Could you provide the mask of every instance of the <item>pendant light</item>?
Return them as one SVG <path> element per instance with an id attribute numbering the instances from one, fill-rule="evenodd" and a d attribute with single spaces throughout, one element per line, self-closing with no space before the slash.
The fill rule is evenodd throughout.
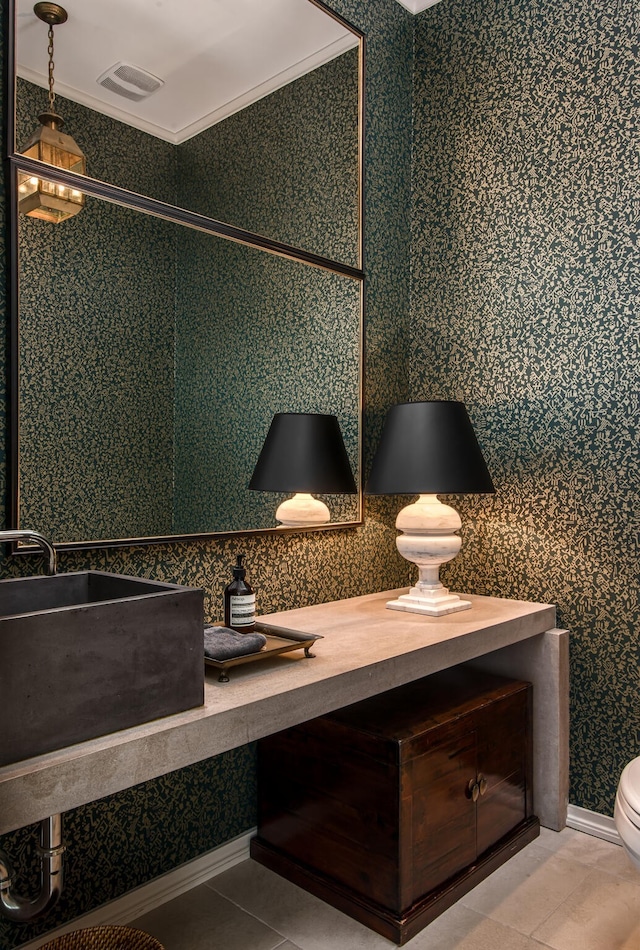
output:
<path id="1" fill-rule="evenodd" d="M 67 19 L 67 12 L 58 4 L 50 2 L 37 2 L 34 7 L 34 12 L 39 19 L 48 24 L 48 65 L 49 109 L 38 117 L 40 126 L 21 150 L 21 154 L 59 168 L 81 174 L 86 174 L 85 157 L 73 138 L 60 130 L 64 121 L 55 111 L 54 76 L 54 38 L 53 27 L 64 23 Z M 57 184 L 32 174 L 20 173 L 18 179 L 18 208 L 21 213 L 53 223 L 59 223 L 78 213 L 84 205 L 85 197 L 81 191 L 63 184 Z"/>

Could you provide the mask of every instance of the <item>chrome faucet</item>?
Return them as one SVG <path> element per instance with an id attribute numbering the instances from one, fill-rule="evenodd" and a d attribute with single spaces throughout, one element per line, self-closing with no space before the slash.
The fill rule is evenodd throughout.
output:
<path id="1" fill-rule="evenodd" d="M 0 530 L 0 542 L 21 541 L 30 541 L 38 545 L 46 554 L 48 559 L 47 572 L 50 575 L 55 575 L 57 571 L 57 556 L 54 545 L 37 532 L 26 529 L 11 529 L 7 530 Z"/>

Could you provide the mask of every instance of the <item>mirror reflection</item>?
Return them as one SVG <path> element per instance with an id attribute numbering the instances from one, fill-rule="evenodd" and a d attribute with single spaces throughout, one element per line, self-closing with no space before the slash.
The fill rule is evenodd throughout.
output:
<path id="1" fill-rule="evenodd" d="M 187 5 L 156 4 L 146 0 L 124 0 L 106 5 L 95 0 L 66 0 L 67 21 L 55 26 L 55 107 L 64 120 L 63 132 L 71 134 L 86 158 L 88 176 L 343 263 L 359 266 L 359 64 L 358 37 L 310 0 L 188 0 Z M 47 25 L 35 16 L 31 0 L 17 0 L 17 87 L 16 148 L 21 151 L 48 105 Z"/>
<path id="2" fill-rule="evenodd" d="M 353 473 L 359 478 L 360 356 L 360 282 L 88 196 L 85 210 L 61 228 L 20 216 L 20 326 L 19 349 L 20 423 L 20 525 L 34 524 L 57 543 L 118 538 L 156 537 L 275 527 L 276 495 L 248 490 L 249 481 L 274 413 L 284 411 L 333 413 L 338 416 Z M 331 495 L 332 522 L 359 520 L 358 497 Z"/>
<path id="3" fill-rule="evenodd" d="M 356 483 L 360 485 L 362 324 L 360 108 L 361 86 L 361 37 L 312 0 L 186 0 L 174 11 L 149 0 L 117 0 L 106 7 L 95 0 L 67 0 L 68 20 L 55 26 L 55 109 L 88 161 L 83 210 L 57 224 L 14 213 L 13 377 L 18 398 L 12 401 L 12 524 L 35 526 L 62 547 L 160 539 L 274 528 L 278 498 L 247 487 L 274 413 L 331 413 L 338 418 Z M 35 15 L 30 1 L 16 2 L 17 69 L 14 123 L 17 146 L 28 140 L 53 94 L 47 82 L 47 25 Z M 350 523 L 361 520 L 361 495 L 330 496 L 331 522 Z M 144 70 L 162 81 L 149 96 L 124 95 L 113 86 L 135 85 Z M 16 187 L 32 170 L 16 152 L 11 157 Z M 135 70 L 108 70 L 115 57 Z M 111 76 L 106 85 L 97 74 L 99 69 Z"/>

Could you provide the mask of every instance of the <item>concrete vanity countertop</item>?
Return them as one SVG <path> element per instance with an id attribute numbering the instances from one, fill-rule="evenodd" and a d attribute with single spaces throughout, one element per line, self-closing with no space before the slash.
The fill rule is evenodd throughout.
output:
<path id="1" fill-rule="evenodd" d="M 403 591 L 391 591 L 277 613 L 259 618 L 269 623 L 324 637 L 313 646 L 314 658 L 307 658 L 301 650 L 231 669 L 229 683 L 219 683 L 217 670 L 207 670 L 204 706 L 0 768 L 0 833 L 4 833 L 181 768 L 314 717 L 457 664 L 469 661 L 534 683 L 534 745 L 536 809 L 544 825 L 559 828 L 565 824 L 568 779 L 568 635 L 555 629 L 555 607 L 548 605 L 469 595 L 473 608 L 437 618 L 386 609 L 385 603 Z M 99 676 L 99 669 L 87 673 Z"/>

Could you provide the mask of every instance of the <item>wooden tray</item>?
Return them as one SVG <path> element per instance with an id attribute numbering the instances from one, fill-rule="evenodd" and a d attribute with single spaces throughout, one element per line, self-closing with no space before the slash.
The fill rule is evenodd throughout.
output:
<path id="1" fill-rule="evenodd" d="M 220 671 L 218 682 L 225 683 L 229 681 L 228 670 L 236 666 L 271 658 L 278 655 L 300 649 L 304 649 L 305 657 L 312 658 L 316 654 L 310 653 L 310 648 L 317 639 L 322 639 L 322 635 L 306 634 L 290 629 L 264 623 L 257 620 L 253 632 L 261 633 L 267 638 L 267 643 L 260 651 L 233 658 L 222 660 L 217 660 L 204 656 L 205 666 L 211 667 Z"/>

